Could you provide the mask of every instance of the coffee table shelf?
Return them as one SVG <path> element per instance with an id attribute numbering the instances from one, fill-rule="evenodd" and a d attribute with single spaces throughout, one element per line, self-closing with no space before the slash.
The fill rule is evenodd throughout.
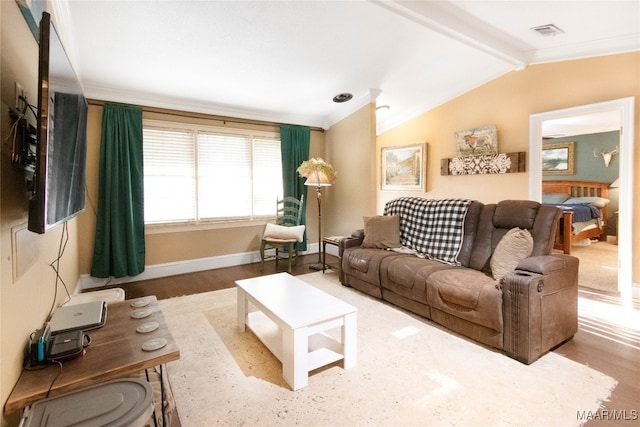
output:
<path id="1" fill-rule="evenodd" d="M 341 351 L 341 343 L 323 332 L 308 336 L 308 354 L 307 369 L 311 371 L 318 368 L 335 362 L 340 360 L 344 357 Z M 282 344 L 282 331 L 278 328 L 277 324 L 272 321 L 263 313 L 259 311 L 255 311 L 248 314 L 248 319 L 247 326 L 278 360 L 283 361 Z"/>
<path id="2" fill-rule="evenodd" d="M 273 354 L 282 362 L 284 379 L 294 391 L 308 385 L 308 372 L 343 359 L 343 368 L 348 369 L 356 365 L 356 308 L 286 273 L 271 275 L 237 281 L 238 289 L 238 327 L 244 331 L 247 326 Z M 340 338 L 336 339 L 326 332 L 340 328 Z M 250 311 L 250 304 L 258 311 Z"/>
<path id="3" fill-rule="evenodd" d="M 248 314 L 247 326 L 271 352 L 278 360 L 282 361 L 282 333 L 276 324 L 269 319 L 265 314 L 260 311 L 256 311 Z"/>

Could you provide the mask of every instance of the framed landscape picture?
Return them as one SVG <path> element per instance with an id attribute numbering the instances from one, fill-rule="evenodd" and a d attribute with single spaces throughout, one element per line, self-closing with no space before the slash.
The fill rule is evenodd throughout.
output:
<path id="1" fill-rule="evenodd" d="M 574 175 L 574 142 L 563 142 L 565 143 L 543 144 L 542 147 L 542 175 Z"/>
<path id="2" fill-rule="evenodd" d="M 393 147 L 382 147 L 381 160 L 382 190 L 403 190 L 424 191 L 425 185 L 426 145 L 424 142 L 414 144 L 405 146 Z"/>

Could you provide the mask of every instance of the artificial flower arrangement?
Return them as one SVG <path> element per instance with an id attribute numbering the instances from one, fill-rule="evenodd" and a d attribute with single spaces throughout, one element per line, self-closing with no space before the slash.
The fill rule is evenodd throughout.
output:
<path id="1" fill-rule="evenodd" d="M 323 159 L 318 157 L 319 158 L 312 158 L 306 161 L 303 161 L 301 165 L 296 169 L 300 176 L 307 178 L 314 174 L 322 174 L 325 176 L 329 183 L 334 183 L 336 178 L 336 173 L 334 170 L 332 165 L 327 163 Z"/>

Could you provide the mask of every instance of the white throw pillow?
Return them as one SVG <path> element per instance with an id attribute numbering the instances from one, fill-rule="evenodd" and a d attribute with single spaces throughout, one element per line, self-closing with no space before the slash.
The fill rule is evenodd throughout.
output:
<path id="1" fill-rule="evenodd" d="M 513 228 L 506 233 L 498 243 L 490 260 L 490 266 L 494 279 L 499 280 L 506 274 L 515 270 L 519 262 L 530 256 L 533 249 L 533 239 L 529 231 L 525 229 Z"/>
<path id="2" fill-rule="evenodd" d="M 283 226 L 271 223 L 267 223 L 265 229 L 264 233 L 263 238 L 268 238 L 284 240 L 290 240 L 294 239 L 298 241 L 298 242 L 302 242 L 305 229 L 305 225 L 293 226 Z"/>

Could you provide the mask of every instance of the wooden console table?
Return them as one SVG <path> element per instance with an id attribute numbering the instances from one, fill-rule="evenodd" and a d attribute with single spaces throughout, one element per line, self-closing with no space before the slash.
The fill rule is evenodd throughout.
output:
<path id="1" fill-rule="evenodd" d="M 155 296 L 148 296 L 149 304 L 144 307 L 133 307 L 130 300 L 108 304 L 107 321 L 102 328 L 85 332 L 91 337 L 91 343 L 83 356 L 64 362 L 62 369 L 56 364 L 50 365 L 38 370 L 24 370 L 5 404 L 4 410 L 7 414 L 24 408 L 46 397 L 50 386 L 49 397 L 79 389 L 108 380 L 138 375 L 142 370 L 180 359 L 180 352 L 168 328 Z M 165 338 L 168 342 L 163 348 L 151 351 L 142 351 L 142 344 L 155 338 Z M 150 322 L 158 322 L 159 326 L 155 331 L 147 333 L 136 333 L 137 326 Z M 152 314 L 139 320 L 130 316 L 135 310 L 150 309 Z"/>

